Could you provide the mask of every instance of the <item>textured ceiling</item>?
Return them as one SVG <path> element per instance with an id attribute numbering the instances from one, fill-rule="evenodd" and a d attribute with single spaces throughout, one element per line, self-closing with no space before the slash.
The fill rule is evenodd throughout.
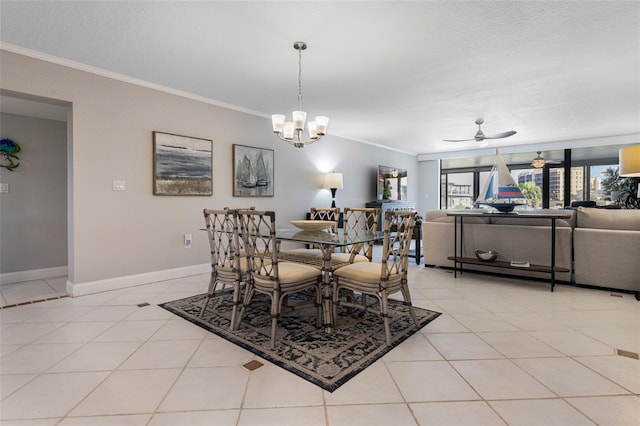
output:
<path id="1" fill-rule="evenodd" d="M 238 1 L 168 2 L 132 1 L 78 2 L 74 1 L 28 2 L 0 1 L 0 36 L 7 46 L 33 50 L 200 96 L 268 117 L 272 113 L 289 114 L 297 106 L 297 54 L 291 44 L 300 39 L 310 45 L 303 55 L 303 108 L 311 115 L 330 116 L 329 133 L 417 154 L 424 154 L 477 148 L 476 143 L 445 143 L 442 139 L 472 138 L 476 131 L 475 118 L 483 117 L 485 134 L 516 130 L 516 136 L 492 142 L 492 146 L 527 144 L 640 134 L 640 1 L 579 2 L 575 1 L 425 1 L 349 2 L 345 1 L 259 2 Z M 265 132 L 270 132 L 270 124 L 265 120 Z"/>

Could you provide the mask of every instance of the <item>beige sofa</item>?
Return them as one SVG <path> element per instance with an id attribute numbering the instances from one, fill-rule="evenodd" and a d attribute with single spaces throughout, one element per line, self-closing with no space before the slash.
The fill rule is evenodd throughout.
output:
<path id="1" fill-rule="evenodd" d="M 497 218 L 483 217 L 469 217 L 464 219 L 464 257 L 475 257 L 475 249 L 498 251 L 499 255 L 497 259 L 506 261 L 517 260 L 527 261 L 533 264 L 549 265 L 551 253 L 551 221 L 547 219 L 531 219 L 512 217 Z M 434 210 L 426 212 L 422 225 L 423 248 L 425 265 L 453 267 L 453 261 L 447 258 L 453 255 L 454 243 L 453 216 L 447 216 L 447 210 Z M 572 210 L 570 219 L 556 219 L 556 266 L 564 267 L 571 271 L 572 261 L 572 235 L 576 212 Z M 465 264 L 464 269 L 549 279 L 551 274 L 523 269 L 502 269 L 481 265 Z M 571 272 L 556 273 L 556 281 L 571 282 Z M 556 210 L 537 210 L 537 212 L 548 213 L 559 212 Z M 475 210 L 464 210 L 464 212 L 472 212 Z"/>
<path id="2" fill-rule="evenodd" d="M 576 226 L 574 232 L 574 271 L 576 284 L 589 285 L 634 291 L 637 298 L 640 291 L 640 210 L 606 210 L 580 207 L 577 213 Z"/>

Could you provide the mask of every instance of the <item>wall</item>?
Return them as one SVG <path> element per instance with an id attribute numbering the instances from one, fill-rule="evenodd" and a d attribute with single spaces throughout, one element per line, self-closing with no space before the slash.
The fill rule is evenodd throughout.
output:
<path id="1" fill-rule="evenodd" d="M 417 207 L 419 213 L 424 217 L 425 212 L 429 210 L 434 210 L 439 208 L 440 188 L 440 160 L 419 161 L 418 170 L 419 180 L 420 182 Z"/>
<path id="2" fill-rule="evenodd" d="M 12 171 L 0 167 L 0 182 L 9 184 L 9 193 L 0 193 L 0 273 L 5 274 L 22 271 L 63 267 L 67 267 L 67 193 L 66 189 L 67 173 L 66 123 L 58 121 L 7 114 L 0 114 L 1 137 L 11 139 L 19 145 L 21 150 L 18 154 L 20 165 Z"/>
<path id="3" fill-rule="evenodd" d="M 339 206 L 363 206 L 365 202 L 375 199 L 375 174 L 379 163 L 407 169 L 410 177 L 409 200 L 415 202 L 418 191 L 417 159 L 412 156 L 330 136 L 309 147 L 297 149 L 275 138 L 268 119 L 60 65 L 7 51 L 0 51 L 0 68 L 3 90 L 49 98 L 72 103 L 73 112 L 68 133 L 71 139 L 69 175 L 70 179 L 69 278 L 68 290 L 75 295 L 147 282 L 208 270 L 209 252 L 203 228 L 202 208 L 254 205 L 259 209 L 272 209 L 277 212 L 279 224 L 286 225 L 290 220 L 302 217 L 311 206 L 330 206 L 330 190 L 319 188 L 319 173 L 335 170 L 344 173 L 344 189 L 338 190 L 336 201 Z M 154 130 L 213 140 L 213 197 L 165 197 L 152 195 L 152 134 Z M 232 144 L 238 144 L 275 149 L 275 196 L 267 198 L 233 198 L 232 193 Z M 126 191 L 112 191 L 112 180 L 126 180 Z M 194 244 L 190 250 L 183 247 L 184 233 L 194 234 Z"/>

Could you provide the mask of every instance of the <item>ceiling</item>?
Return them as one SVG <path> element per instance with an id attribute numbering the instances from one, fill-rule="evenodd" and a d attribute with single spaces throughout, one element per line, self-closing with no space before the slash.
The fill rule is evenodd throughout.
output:
<path id="1" fill-rule="evenodd" d="M 303 109 L 312 115 L 330 116 L 329 133 L 410 153 L 427 154 L 477 149 L 476 142 L 450 143 L 441 140 L 472 138 L 478 128 L 473 121 L 483 117 L 485 135 L 516 129 L 516 136 L 492 141 L 490 146 L 512 146 L 640 134 L 640 1 L 499 1 L 298 1 L 288 2 L 266 1 L 114 1 L 96 2 L 74 1 L 0 1 L 0 35 L 4 48 L 60 57 L 65 63 L 92 67 L 180 91 L 268 118 L 273 113 L 291 114 L 297 103 L 298 56 L 292 45 L 297 39 L 309 44 L 302 58 Z M 265 120 L 265 131 L 270 131 L 270 123 Z"/>

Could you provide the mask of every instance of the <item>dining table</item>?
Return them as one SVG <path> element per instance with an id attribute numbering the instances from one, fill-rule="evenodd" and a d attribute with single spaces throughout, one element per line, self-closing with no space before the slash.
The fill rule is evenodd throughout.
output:
<path id="1" fill-rule="evenodd" d="M 332 262 L 332 255 L 337 248 L 383 240 L 383 232 L 363 230 L 350 230 L 346 232 L 340 227 L 334 232 L 330 230 L 304 230 L 283 228 L 276 231 L 276 238 L 281 241 L 288 241 L 308 244 L 320 249 L 321 256 L 298 255 L 291 253 L 282 253 L 277 257 L 281 260 L 298 262 L 320 267 L 323 273 L 323 324 L 326 332 L 331 333 L 334 325 L 332 300 L 332 274 L 335 268 L 346 265 L 344 262 L 336 263 Z"/>

